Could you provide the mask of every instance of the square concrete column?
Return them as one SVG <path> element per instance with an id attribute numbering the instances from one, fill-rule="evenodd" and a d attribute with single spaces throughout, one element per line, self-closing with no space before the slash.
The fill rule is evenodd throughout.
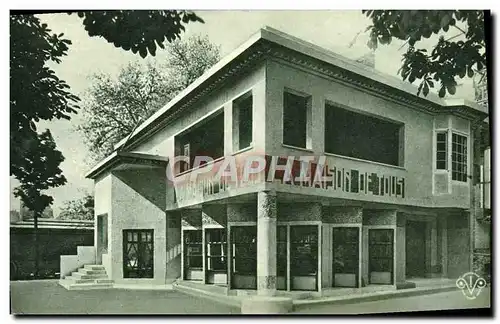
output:
<path id="1" fill-rule="evenodd" d="M 277 204 L 276 193 L 268 191 L 258 192 L 257 203 L 257 293 L 260 295 L 275 295 L 276 291 L 276 230 Z"/>

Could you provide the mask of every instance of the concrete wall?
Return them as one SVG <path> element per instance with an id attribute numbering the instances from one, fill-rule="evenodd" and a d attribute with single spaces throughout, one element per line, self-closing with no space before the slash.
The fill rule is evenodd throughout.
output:
<path id="1" fill-rule="evenodd" d="M 95 180 L 94 195 L 94 219 L 98 220 L 97 219 L 98 215 L 107 214 L 108 226 L 108 248 L 109 250 L 109 245 L 112 235 L 112 231 L 109 222 L 112 216 L 112 175 L 109 173 Z M 96 220 L 94 223 L 94 247 L 98 247 L 98 223 Z M 101 255 L 97 255 L 97 260 L 98 262 L 102 261 Z M 111 273 L 111 267 L 110 269 L 106 269 L 108 273 Z"/>
<path id="2" fill-rule="evenodd" d="M 474 248 L 477 249 L 490 249 L 491 237 L 491 223 L 485 222 L 480 222 L 476 220 L 478 219 L 474 219 Z"/>
<path id="3" fill-rule="evenodd" d="M 447 273 L 449 278 L 457 278 L 470 270 L 471 259 L 470 246 L 471 239 L 470 238 L 471 233 L 469 223 L 469 215 L 464 212 L 463 213 L 449 214 L 447 220 L 448 227 L 447 230 L 447 253 L 448 257 L 447 268 Z"/>
<path id="4" fill-rule="evenodd" d="M 325 206 L 323 209 L 323 222 L 333 224 L 361 224 L 363 219 L 363 209 L 359 207 L 355 207 Z"/>
<path id="5" fill-rule="evenodd" d="M 395 278 L 395 283 L 401 283 L 405 282 L 406 278 L 406 215 L 402 213 L 397 213 L 396 226 L 395 236 L 396 236 L 395 258 L 397 261 L 396 265 Z"/>
<path id="6" fill-rule="evenodd" d="M 113 234 L 109 236 L 110 247 L 108 251 L 112 266 L 111 272 L 107 274 L 117 283 L 146 283 L 165 284 L 166 270 L 165 264 L 167 239 L 166 234 L 165 195 L 166 185 L 164 169 L 157 169 L 130 170 L 114 171 L 112 177 L 112 215 L 108 221 L 108 225 Z M 154 229 L 154 279 L 123 279 L 123 229 Z"/>
<path id="7" fill-rule="evenodd" d="M 166 273 L 167 283 L 181 277 L 182 252 L 181 229 L 181 213 L 177 211 L 166 212 L 166 261 L 165 259 L 166 267 Z"/>
<path id="8" fill-rule="evenodd" d="M 228 222 L 256 222 L 257 218 L 257 203 L 233 204 L 230 203 L 226 205 L 227 207 L 227 216 Z"/>
<path id="9" fill-rule="evenodd" d="M 321 221 L 322 217 L 322 205 L 319 203 L 293 203 L 295 204 L 287 203 L 278 203 L 277 210 L 277 222 L 303 221 Z"/>

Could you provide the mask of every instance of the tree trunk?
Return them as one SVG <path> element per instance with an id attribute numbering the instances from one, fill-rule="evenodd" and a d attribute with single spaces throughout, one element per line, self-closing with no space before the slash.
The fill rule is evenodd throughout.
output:
<path id="1" fill-rule="evenodd" d="M 34 276 L 36 280 L 39 276 L 39 253 L 38 234 L 38 222 L 39 214 L 38 212 L 34 212 L 34 245 L 35 259 L 35 263 Z"/>

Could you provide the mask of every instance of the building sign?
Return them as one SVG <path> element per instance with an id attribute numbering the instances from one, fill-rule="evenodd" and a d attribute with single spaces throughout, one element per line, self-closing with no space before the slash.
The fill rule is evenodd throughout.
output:
<path id="1" fill-rule="evenodd" d="M 391 197 L 405 199 L 405 178 L 396 169 L 394 174 L 387 172 L 376 172 L 359 168 L 350 168 L 335 164 L 331 157 L 328 162 L 325 157 L 274 157 L 270 156 L 260 157 L 248 157 L 243 161 L 237 161 L 231 156 L 212 165 L 208 164 L 183 176 L 175 179 L 174 184 L 176 202 L 184 202 L 194 200 L 203 200 L 203 198 L 222 193 L 228 190 L 266 182 L 283 184 L 293 186 L 307 187 L 359 195 L 371 195 L 375 197 Z"/>

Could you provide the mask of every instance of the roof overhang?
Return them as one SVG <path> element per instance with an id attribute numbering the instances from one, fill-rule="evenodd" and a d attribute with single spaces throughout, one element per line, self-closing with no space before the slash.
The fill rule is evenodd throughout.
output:
<path id="1" fill-rule="evenodd" d="M 139 153 L 131 152 L 123 152 L 115 151 L 104 159 L 88 172 L 86 173 L 85 178 L 95 179 L 96 178 L 105 172 L 121 168 L 124 166 L 141 167 L 166 167 L 168 163 L 168 158 L 162 156 Z"/>

